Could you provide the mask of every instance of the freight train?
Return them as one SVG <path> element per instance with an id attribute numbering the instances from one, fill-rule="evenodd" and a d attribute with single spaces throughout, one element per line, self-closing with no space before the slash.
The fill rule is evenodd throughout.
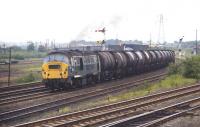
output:
<path id="1" fill-rule="evenodd" d="M 89 51 L 67 50 L 60 50 L 56 51 L 52 51 L 44 58 L 44 62 L 42 66 L 42 75 L 43 81 L 46 87 L 52 90 L 69 89 L 73 88 L 82 87 L 89 84 L 93 84 L 97 82 L 121 78 L 131 75 L 154 70 L 167 66 L 170 63 L 175 61 L 175 55 L 174 51 L 170 50 L 154 50 L 132 51 Z"/>

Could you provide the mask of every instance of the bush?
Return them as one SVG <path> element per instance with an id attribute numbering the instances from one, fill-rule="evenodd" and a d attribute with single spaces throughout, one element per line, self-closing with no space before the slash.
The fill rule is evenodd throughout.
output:
<path id="1" fill-rule="evenodd" d="M 25 59 L 24 56 L 17 54 L 13 56 L 14 59 L 19 60 L 24 60 Z"/>
<path id="2" fill-rule="evenodd" d="M 190 58 L 188 58 L 181 63 L 182 64 L 173 64 L 169 66 L 169 74 L 180 74 L 184 76 L 184 77 L 191 78 L 200 79 L 200 56 L 194 56 Z"/>
<path id="3" fill-rule="evenodd" d="M 183 76 L 187 77 L 192 78 L 200 79 L 200 56 L 196 56 L 189 58 L 184 61 L 183 64 L 184 65 L 183 68 L 184 66 Z"/>
<path id="4" fill-rule="evenodd" d="M 34 77 L 33 73 L 29 73 L 31 74 L 25 75 L 25 76 L 18 79 L 17 80 L 16 82 L 18 83 L 22 83 L 31 82 L 35 81 L 35 75 Z"/>
<path id="5" fill-rule="evenodd" d="M 119 95 L 109 97 L 109 101 L 116 101 L 128 99 L 135 97 L 138 97 L 147 95 L 151 93 L 153 93 L 157 91 L 168 89 L 175 88 L 187 85 L 192 84 L 196 82 L 196 79 L 186 78 L 180 75 L 171 75 L 167 77 L 159 82 L 151 84 L 151 85 L 140 86 L 140 87 L 132 89 L 129 91 Z"/>
<path id="6" fill-rule="evenodd" d="M 181 64 L 170 64 L 168 68 L 169 68 L 169 73 L 170 75 L 177 74 L 181 74 L 182 72 L 182 68 L 180 68 Z"/>
<path id="7" fill-rule="evenodd" d="M 22 50 L 20 51 L 15 51 L 13 50 L 11 54 L 11 57 L 12 59 L 23 60 L 26 58 L 44 58 L 46 56 L 46 52 L 31 51 Z M 9 53 L 3 54 L 0 53 L 0 60 L 4 59 L 8 59 L 9 57 Z"/>

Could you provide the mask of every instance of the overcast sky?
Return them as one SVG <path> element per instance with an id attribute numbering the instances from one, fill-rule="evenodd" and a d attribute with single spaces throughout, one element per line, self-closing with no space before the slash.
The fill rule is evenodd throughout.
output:
<path id="1" fill-rule="evenodd" d="M 178 40 L 181 36 L 185 36 L 183 40 L 195 40 L 195 31 L 196 27 L 200 31 L 200 4 L 199 0 L 0 0 L 0 41 L 4 41 L 25 42 L 29 40 L 38 41 L 44 41 L 47 39 L 54 40 L 57 42 L 68 42 L 72 40 L 86 39 L 87 40 L 94 40 L 101 39 L 102 35 L 99 33 L 94 33 L 95 29 L 101 28 L 105 26 L 107 30 L 106 37 L 107 39 L 112 38 L 118 38 L 124 40 L 134 40 L 136 39 L 144 41 L 148 41 L 151 33 L 153 42 L 158 40 L 159 26 L 160 22 L 159 18 L 162 13 L 163 17 L 164 31 L 165 41 L 171 42 Z"/>

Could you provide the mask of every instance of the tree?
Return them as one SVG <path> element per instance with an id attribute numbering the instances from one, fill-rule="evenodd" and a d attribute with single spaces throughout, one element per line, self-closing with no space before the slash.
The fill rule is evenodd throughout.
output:
<path id="1" fill-rule="evenodd" d="M 194 56 L 190 58 L 188 58 L 183 62 L 184 68 L 183 76 L 184 75 L 186 77 L 200 79 L 200 56 Z"/>
<path id="2" fill-rule="evenodd" d="M 23 49 L 19 46 L 13 45 L 15 46 L 10 47 L 13 49 L 11 50 L 17 51 L 21 51 Z"/>
<path id="3" fill-rule="evenodd" d="M 28 51 L 32 51 L 36 48 L 35 47 L 33 42 L 26 42 L 28 43 L 27 49 Z"/>
<path id="4" fill-rule="evenodd" d="M 188 58 L 184 60 L 184 61 L 179 64 L 174 65 L 170 65 L 169 69 L 169 73 L 172 74 L 180 74 L 184 76 L 184 77 L 191 78 L 200 79 L 200 56 L 193 56 L 190 58 Z"/>
<path id="5" fill-rule="evenodd" d="M 46 47 L 42 45 L 39 45 L 38 50 L 39 52 L 43 52 L 47 51 Z"/>

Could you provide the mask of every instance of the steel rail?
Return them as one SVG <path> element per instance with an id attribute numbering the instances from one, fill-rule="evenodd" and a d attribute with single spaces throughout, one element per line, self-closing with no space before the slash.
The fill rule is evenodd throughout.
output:
<path id="1" fill-rule="evenodd" d="M 185 115 L 186 113 L 191 111 L 200 109 L 200 105 L 199 104 L 194 106 L 190 105 L 194 103 L 200 102 L 200 97 L 198 97 L 193 99 L 192 99 L 182 102 L 172 105 L 168 106 L 155 110 L 134 116 L 120 120 L 110 123 L 100 126 L 101 127 L 128 127 L 129 125 L 132 127 L 136 126 L 137 127 L 155 127 L 164 123 L 165 122 L 169 121 L 178 117 Z"/>
<path id="2" fill-rule="evenodd" d="M 38 86 L 36 85 L 43 83 L 40 81 L 36 81 L 38 82 L 33 82 L 20 84 L 12 85 L 13 86 L 0 87 L 0 93 L 6 91 L 14 90 L 24 88 Z"/>
<path id="3" fill-rule="evenodd" d="M 118 119 L 125 117 L 129 115 L 133 115 L 134 114 L 136 109 L 147 106 L 163 102 L 164 101 L 165 101 L 179 97 L 185 96 L 189 94 L 193 94 L 199 92 L 200 90 L 199 88 L 198 90 L 194 90 L 189 92 L 181 93 L 181 94 L 168 97 L 166 97 L 159 99 L 154 100 L 149 102 L 145 102 L 141 104 L 129 105 L 127 107 L 125 106 L 121 108 L 112 110 L 101 114 L 94 114 L 87 117 L 84 117 L 80 119 L 77 119 L 70 121 L 62 123 L 60 123 L 54 126 L 55 127 L 75 126 L 77 126 L 75 125 L 84 127 L 89 126 L 96 126 L 105 122 L 106 122 Z"/>
<path id="4" fill-rule="evenodd" d="M 83 123 L 86 122 L 91 121 L 91 119 L 95 117 L 96 118 L 100 116 L 104 120 L 103 115 L 106 119 L 106 115 L 109 114 L 109 115 L 112 114 L 119 112 L 121 112 L 127 110 L 139 108 L 161 102 L 162 101 L 166 101 L 170 99 L 175 99 L 173 98 L 185 96 L 187 95 L 196 93 L 200 91 L 200 85 L 192 85 L 194 86 L 185 87 L 160 93 L 147 96 L 134 99 L 130 100 L 107 105 L 94 108 L 77 112 L 59 116 L 41 120 L 24 124 L 15 127 L 35 126 L 39 126 L 47 124 L 45 123 L 49 123 L 53 126 L 61 127 L 64 126 L 71 126 L 74 124 L 76 124 L 82 121 Z M 171 94 L 173 94 L 171 96 L 169 95 L 166 98 L 167 94 Z M 151 98 L 151 101 L 145 102 L 144 101 L 150 100 Z M 142 104 L 137 104 L 140 102 Z M 160 97 L 165 96 L 162 98 Z"/>
<path id="5" fill-rule="evenodd" d="M 55 100 L 57 101 L 52 101 L 47 103 L 43 103 L 20 109 L 15 110 L 13 111 L 5 112 L 0 114 L 0 123 L 7 122 L 11 121 L 9 120 L 14 120 L 19 119 L 24 117 L 29 116 L 32 114 L 46 111 L 60 107 L 77 102 L 78 102 L 96 97 L 101 96 L 105 96 L 106 94 L 115 92 L 120 91 L 123 89 L 126 89 L 131 88 L 135 86 L 135 87 L 139 85 L 144 84 L 144 80 L 145 82 L 147 81 L 152 82 L 158 80 L 166 75 L 166 73 L 158 75 L 157 75 L 142 79 L 126 83 L 121 84 L 114 86 L 108 87 L 103 89 L 99 89 L 85 93 L 83 93 L 71 96 L 72 97 L 67 97 L 63 99 Z"/>
<path id="6" fill-rule="evenodd" d="M 50 96 L 54 94 L 49 92 L 51 91 L 47 90 L 44 90 L 46 91 L 41 91 L 40 93 L 40 91 L 27 94 L 18 96 L 11 97 L 2 99 L 0 99 L 0 106 L 11 104 L 24 101 L 31 100 L 47 96 Z"/>
<path id="7" fill-rule="evenodd" d="M 8 91 L 0 93 L 0 101 L 5 98 L 7 98 L 20 95 L 22 94 L 22 95 L 34 92 L 38 92 L 43 91 L 48 89 L 43 86 L 37 86 L 35 87 L 34 87 L 23 89 L 16 90 L 12 91 Z"/>

